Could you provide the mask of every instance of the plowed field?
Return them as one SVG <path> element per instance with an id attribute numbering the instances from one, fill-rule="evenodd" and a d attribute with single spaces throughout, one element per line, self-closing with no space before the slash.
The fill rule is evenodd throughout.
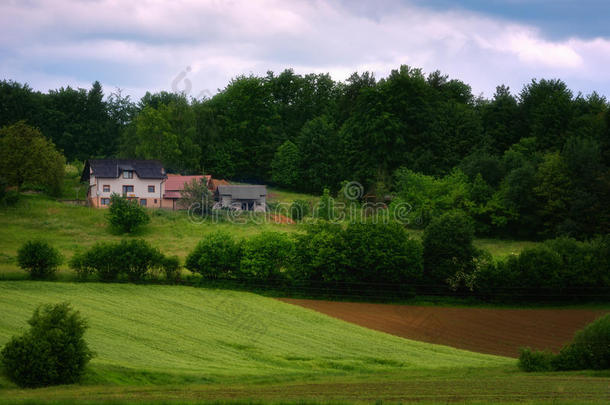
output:
<path id="1" fill-rule="evenodd" d="M 519 348 L 526 346 L 538 349 L 549 349 L 555 352 L 572 339 L 573 333 L 609 310 L 599 309 L 506 309 L 417 306 L 385 304 L 355 303 L 297 299 L 282 299 L 282 301 L 302 306 L 353 323 L 376 330 L 414 340 L 445 345 L 477 352 L 514 357 L 518 357 Z"/>

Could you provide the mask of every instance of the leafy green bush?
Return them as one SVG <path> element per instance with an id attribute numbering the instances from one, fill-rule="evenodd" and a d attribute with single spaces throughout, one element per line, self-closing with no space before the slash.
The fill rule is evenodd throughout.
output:
<path id="1" fill-rule="evenodd" d="M 53 305 L 46 305 L 38 307 L 29 321 L 30 329 L 20 336 L 13 337 L 4 347 L 0 353 L 1 361 L 5 373 L 8 378 L 20 386 L 25 387 L 33 387 L 74 383 L 78 381 L 82 375 L 86 365 L 93 355 L 83 337 L 87 327 L 86 321 L 81 317 L 78 311 L 74 312 L 68 303 L 62 303 Z"/>
<path id="2" fill-rule="evenodd" d="M 361 223 L 353 223 L 348 225 L 344 233 L 346 265 L 342 279 L 348 281 L 353 281 L 373 283 L 415 283 L 421 280 L 423 270 L 422 249 L 420 242 L 410 239 L 403 226 L 396 223 L 381 224 Z"/>
<path id="3" fill-rule="evenodd" d="M 451 211 L 433 219 L 425 229 L 422 242 L 423 242 L 424 273 L 429 282 L 441 285 L 447 283 L 447 280 L 453 277 L 459 272 L 466 274 L 472 273 L 475 268 L 475 259 L 477 252 L 473 244 L 474 234 L 474 227 L 472 222 L 466 214 L 460 211 Z"/>
<path id="4" fill-rule="evenodd" d="M 192 252 L 187 257 L 185 267 L 191 271 L 202 274 L 205 278 L 214 279 L 235 277 L 239 270 L 241 254 L 241 248 L 239 243 L 235 241 L 231 234 L 224 232 L 216 232 L 206 236 L 203 240 L 201 240 Z"/>
<path id="5" fill-rule="evenodd" d="M 591 323 L 575 334 L 573 341 L 562 349 L 556 359 L 555 368 L 559 370 L 602 369 L 610 369 L 610 314 L 606 314 Z"/>
<path id="6" fill-rule="evenodd" d="M 555 355 L 549 351 L 542 351 L 532 350 L 529 348 L 522 348 L 520 352 L 519 360 L 518 364 L 520 369 L 527 372 L 541 372 L 554 370 Z"/>
<path id="7" fill-rule="evenodd" d="M 114 281 L 122 274 L 127 276 L 130 281 L 139 281 L 145 278 L 155 268 L 163 266 L 164 257 L 160 252 L 145 241 L 137 240 L 123 240 L 117 243 L 99 243 L 95 245 L 86 252 L 75 254 L 70 262 L 71 267 L 83 278 L 93 273 L 97 274 L 100 280 L 105 281 Z"/>
<path id="8" fill-rule="evenodd" d="M 309 214 L 310 209 L 309 202 L 305 200 L 301 200 L 297 199 L 298 200 L 294 200 L 290 207 L 290 214 L 291 218 L 295 221 L 300 221 Z"/>
<path id="9" fill-rule="evenodd" d="M 141 239 L 134 240 L 123 240 L 116 246 L 115 250 L 116 260 L 123 263 L 124 271 L 130 281 L 142 281 L 152 269 L 158 267 L 162 266 L 164 257 L 157 248 L 152 247 L 149 243 Z"/>
<path id="10" fill-rule="evenodd" d="M 161 261 L 161 266 L 163 271 L 165 275 L 165 280 L 170 282 L 174 282 L 179 281 L 180 277 L 180 261 L 178 256 L 168 256 L 164 257 Z"/>
<path id="11" fill-rule="evenodd" d="M 14 190 L 7 190 L 1 202 L 5 205 L 8 206 L 12 206 L 16 205 L 20 198 L 20 194 L 18 191 Z"/>
<path id="12" fill-rule="evenodd" d="M 116 194 L 112 194 L 111 199 L 111 203 L 108 212 L 108 220 L 112 227 L 121 232 L 131 233 L 139 227 L 146 224 L 151 220 L 145 208 L 141 207 L 136 200 L 131 200 Z"/>
<path id="13" fill-rule="evenodd" d="M 44 241 L 27 241 L 18 251 L 17 259 L 19 267 L 30 273 L 31 279 L 43 279 L 52 277 L 63 260 L 61 255 L 58 250 L 54 248 L 48 243 Z"/>
<path id="14" fill-rule="evenodd" d="M 243 245 L 240 266 L 240 270 L 243 276 L 250 279 L 273 281 L 277 281 L 282 280 L 286 277 L 290 267 L 295 248 L 294 243 L 290 236 L 286 234 L 277 232 L 263 232 L 246 240 Z"/>

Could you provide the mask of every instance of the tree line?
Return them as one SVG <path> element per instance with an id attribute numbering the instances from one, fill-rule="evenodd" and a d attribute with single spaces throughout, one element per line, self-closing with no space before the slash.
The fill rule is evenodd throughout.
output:
<path id="1" fill-rule="evenodd" d="M 369 194 L 380 196 L 391 193 L 409 202 L 416 213 L 413 223 L 425 224 L 439 206 L 463 209 L 476 219 L 479 233 L 534 237 L 566 234 L 579 237 L 609 232 L 610 217 L 606 202 L 610 199 L 610 111 L 607 99 L 597 94 L 575 94 L 560 80 L 533 80 L 515 94 L 506 86 L 498 86 L 491 100 L 473 95 L 470 85 L 437 72 L 426 75 L 421 70 L 403 65 L 378 81 L 371 73 L 355 73 L 344 82 L 335 81 L 327 74 L 299 75 L 288 69 L 279 74 L 238 76 L 211 98 L 195 99 L 179 93 L 148 93 L 137 102 L 117 91 L 105 96 L 98 81 L 89 90 L 66 87 L 43 94 L 15 81 L 0 81 L 0 127 L 22 120 L 39 129 L 70 161 L 98 157 L 124 157 L 162 160 L 167 170 L 189 174 L 204 171 L 216 177 L 278 185 L 292 190 L 319 193 L 326 187 L 336 193 L 344 180 L 361 182 Z"/>

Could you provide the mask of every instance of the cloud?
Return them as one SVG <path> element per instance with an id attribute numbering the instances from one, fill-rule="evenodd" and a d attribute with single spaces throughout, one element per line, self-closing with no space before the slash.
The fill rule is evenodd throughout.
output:
<path id="1" fill-rule="evenodd" d="M 506 19 L 463 10 L 437 10 L 391 0 L 385 1 L 373 8 L 368 3 L 327 0 L 307 1 L 178 0 L 170 2 L 155 0 L 128 2 L 117 0 L 32 0 L 3 2 L 0 6 L 0 72 L 3 77 L 28 82 L 34 87 L 42 90 L 59 85 L 79 85 L 99 80 L 108 88 L 120 87 L 138 97 L 145 91 L 171 90 L 171 82 L 189 66 L 188 78 L 191 82 L 193 95 L 222 88 L 234 77 L 241 74 L 264 74 L 268 70 L 280 71 L 292 67 L 297 73 L 328 72 L 337 80 L 343 80 L 354 71 L 370 70 L 382 78 L 402 63 L 421 68 L 428 72 L 438 69 L 472 85 L 474 92 L 490 96 L 498 84 L 508 84 L 516 91 L 532 78 L 549 77 L 563 78 L 575 91 L 589 92 L 594 90 L 610 96 L 610 79 L 604 69 L 610 61 L 610 40 L 604 38 L 584 39 L 576 37 L 558 40 L 546 39 L 538 28 Z"/>

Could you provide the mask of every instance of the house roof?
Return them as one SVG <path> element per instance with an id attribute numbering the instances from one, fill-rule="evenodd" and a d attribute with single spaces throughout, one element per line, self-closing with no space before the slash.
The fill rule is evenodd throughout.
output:
<path id="1" fill-rule="evenodd" d="M 122 172 L 130 170 L 135 171 L 138 178 L 151 179 L 162 179 L 166 177 L 162 162 L 155 160 L 112 159 L 91 159 L 86 162 L 81 178 L 82 181 L 88 181 L 91 175 L 100 178 L 118 178 Z"/>
<path id="2" fill-rule="evenodd" d="M 186 183 L 190 183 L 194 180 L 205 180 L 206 185 L 210 181 L 211 177 L 210 175 L 194 175 L 186 176 L 174 174 L 168 174 L 167 179 L 165 183 L 165 190 L 170 191 L 179 191 L 183 189 Z"/>
<path id="3" fill-rule="evenodd" d="M 219 185 L 227 185 L 231 184 L 226 180 L 222 179 L 213 179 L 212 177 L 211 182 L 211 190 L 215 192 Z"/>
<path id="4" fill-rule="evenodd" d="M 258 199 L 262 196 L 267 196 L 266 187 L 263 185 L 219 185 L 217 188 L 217 193 L 222 196 L 227 195 L 234 199 Z"/>

